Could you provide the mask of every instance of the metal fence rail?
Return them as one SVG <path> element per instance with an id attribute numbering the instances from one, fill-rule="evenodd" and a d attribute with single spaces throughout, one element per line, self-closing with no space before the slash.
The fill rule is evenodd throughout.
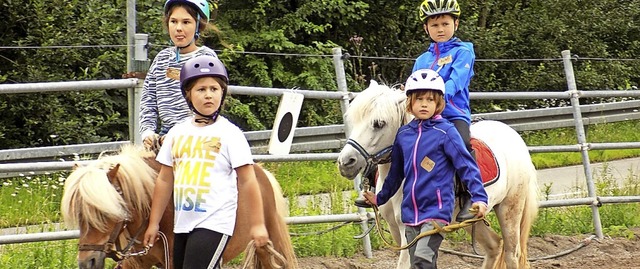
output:
<path id="1" fill-rule="evenodd" d="M 472 119 L 487 119 L 501 121 L 518 131 L 540 130 L 574 126 L 573 107 L 560 107 L 558 108 L 532 109 L 528 110 L 473 114 Z M 0 150 L 0 162 L 19 162 L 50 161 L 62 159 L 69 160 L 76 156 L 85 156 L 90 157 L 97 154 L 116 151 L 122 146 L 129 143 L 129 141 L 110 142 L 31 148 Z M 344 124 L 312 127 L 299 127 L 295 129 L 291 152 L 311 152 L 321 150 L 335 150 L 343 147 L 346 140 Z M 584 125 L 608 123 L 640 119 L 640 99 L 631 101 L 613 102 L 580 106 Z M 268 146 L 272 130 L 246 131 L 245 135 L 251 146 L 253 154 L 267 154 Z M 554 147 L 533 147 L 532 152 L 547 152 L 563 148 Z M 572 148 L 568 150 L 559 151 L 577 151 L 578 146 L 561 146 Z M 6 172 L 0 167 L 0 177 Z M 511 96 L 517 96 L 523 94 L 518 92 Z M 627 144 L 634 148 L 638 148 L 633 144 Z M 541 148 L 542 151 L 536 151 Z M 614 146 L 610 144 L 606 146 Z"/>

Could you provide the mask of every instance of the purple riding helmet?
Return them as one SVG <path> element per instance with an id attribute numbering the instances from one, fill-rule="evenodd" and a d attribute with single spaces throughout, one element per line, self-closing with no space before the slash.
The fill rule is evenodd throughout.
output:
<path id="1" fill-rule="evenodd" d="M 223 88 L 223 94 L 221 99 L 220 106 L 217 111 L 210 115 L 205 115 L 197 111 L 190 100 L 187 99 L 186 92 L 187 91 L 186 86 L 193 80 L 203 77 L 216 77 L 222 79 L 225 84 L 228 84 L 228 73 L 223 63 L 217 58 L 213 56 L 203 55 L 192 58 L 186 61 L 182 68 L 180 73 L 181 91 L 183 96 L 186 100 L 191 110 L 197 114 L 204 117 L 210 118 L 215 121 L 223 105 L 227 92 L 226 85 Z"/>

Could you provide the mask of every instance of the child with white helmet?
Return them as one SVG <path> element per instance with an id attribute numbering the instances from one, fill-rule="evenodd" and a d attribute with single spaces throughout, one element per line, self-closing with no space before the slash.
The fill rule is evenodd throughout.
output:
<path id="1" fill-rule="evenodd" d="M 435 221 L 440 226 L 448 225 L 451 221 L 455 202 L 453 176 L 457 174 L 470 192 L 473 205 L 477 210 L 475 217 L 482 218 L 487 211 L 488 196 L 484 189 L 478 167 L 453 124 L 440 115 L 445 108 L 445 83 L 438 73 L 430 69 L 420 69 L 411 74 L 405 85 L 405 91 L 407 95 L 406 110 L 416 116 L 412 121 L 398 130 L 392 149 L 390 170 L 382 188 L 377 195 L 370 191 L 365 191 L 364 196 L 369 204 L 380 205 L 385 203 L 397 192 L 404 182 L 401 218 L 406 227 L 405 235 L 408 243 L 414 240 L 420 233 L 433 230 Z M 440 234 L 435 234 L 420 239 L 409 251 L 412 268 L 436 268 L 438 249 L 444 237 Z"/>
<path id="2" fill-rule="evenodd" d="M 473 67 L 476 59 L 472 42 L 464 42 L 454 36 L 458 28 L 461 10 L 457 0 L 424 0 L 419 7 L 419 17 L 423 25 L 424 30 L 432 41 L 427 51 L 418 57 L 414 64 L 413 71 L 421 69 L 429 69 L 436 70 L 443 79 L 445 86 L 444 97 L 446 104 L 441 116 L 452 122 L 460 134 L 468 151 L 475 157 L 475 153 L 471 147 L 470 136 L 471 113 L 469 95 L 469 84 L 474 74 Z M 469 194 L 458 181 L 462 188 L 458 190 L 461 208 L 455 220 L 463 221 L 474 217 L 467 211 L 470 207 Z"/>
<path id="3" fill-rule="evenodd" d="M 150 148 L 156 144 L 159 135 L 164 135 L 175 125 L 191 115 L 190 110 L 180 92 L 180 71 L 184 63 L 188 60 L 201 55 L 217 56 L 214 50 L 205 46 L 198 46 L 197 42 L 208 29 L 213 28 L 209 23 L 211 15 L 210 4 L 205 0 L 166 0 L 164 6 L 163 25 L 169 34 L 171 43 L 175 46 L 161 50 L 154 59 L 146 75 L 141 95 L 140 112 L 139 120 L 141 137 L 145 145 Z M 214 9 L 218 8 L 214 5 Z"/>
<path id="4" fill-rule="evenodd" d="M 220 114 L 227 90 L 228 78 L 227 70 L 217 57 L 210 56 L 199 56 L 186 61 L 180 73 L 181 87 L 181 94 L 194 114 L 191 118 L 178 124 L 168 132 L 164 142 L 158 153 L 156 160 L 162 164 L 154 190 L 148 228 L 145 234 L 143 245 L 153 245 L 157 238 L 158 224 L 168 203 L 172 201 L 175 205 L 174 228 L 174 268 L 219 268 L 223 251 L 234 231 L 239 192 L 246 193 L 243 202 L 249 203 L 251 210 L 251 236 L 257 247 L 265 246 L 269 239 L 262 210 L 262 199 L 253 166 L 253 159 L 248 142 L 240 129 Z"/>

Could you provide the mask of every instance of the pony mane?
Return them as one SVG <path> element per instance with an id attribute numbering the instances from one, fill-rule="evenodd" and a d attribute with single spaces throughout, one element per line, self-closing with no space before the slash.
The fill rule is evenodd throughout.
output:
<path id="1" fill-rule="evenodd" d="M 80 224 L 86 224 L 102 232 L 107 232 L 107 223 L 132 218 L 138 219 L 145 218 L 149 215 L 151 199 L 157 173 L 144 161 L 144 157 L 148 157 L 150 153 L 142 148 L 131 145 L 127 145 L 122 148 L 119 154 L 110 156 L 104 156 L 84 167 L 80 167 L 73 171 L 66 180 L 61 205 L 61 212 L 67 226 L 74 227 Z M 107 172 L 118 164 L 120 165 L 113 183 L 120 185 L 121 193 L 112 185 L 107 176 Z"/>
<path id="2" fill-rule="evenodd" d="M 399 127 L 402 123 L 402 116 L 405 115 L 405 103 L 406 97 L 405 92 L 397 88 L 391 88 L 388 86 L 380 84 L 372 80 L 370 86 L 355 97 L 350 104 L 345 115 L 347 121 L 354 123 L 360 123 L 366 120 L 385 120 L 389 123 L 398 123 Z"/>

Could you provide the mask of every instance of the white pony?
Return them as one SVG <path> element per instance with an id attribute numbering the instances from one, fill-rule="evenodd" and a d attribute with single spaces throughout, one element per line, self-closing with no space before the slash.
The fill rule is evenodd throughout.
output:
<path id="1" fill-rule="evenodd" d="M 476 241 L 482 246 L 485 253 L 482 268 L 528 268 L 527 255 L 527 243 L 531 226 L 537 214 L 538 208 L 538 191 L 536 173 L 526 145 L 517 132 L 505 124 L 497 121 L 481 121 L 471 125 L 471 137 L 483 142 L 494 156 L 495 178 L 488 184 L 484 184 L 489 197 L 489 209 L 494 211 L 498 219 L 503 239 L 489 227 L 480 222 L 474 224 Z M 359 93 L 351 103 L 346 113 L 346 122 L 351 130 L 347 143 L 340 153 L 338 159 L 339 170 L 344 177 L 352 179 L 364 168 L 366 173 L 377 164 L 379 173 L 375 192 L 380 191 L 391 165 L 383 163 L 388 158 L 397 130 L 412 119 L 412 115 L 405 111 L 405 93 L 371 81 L 369 88 Z M 382 216 L 389 224 L 392 236 L 398 245 L 407 245 L 404 233 L 404 226 L 401 221 L 400 212 L 402 193 L 401 189 L 384 205 L 379 208 Z M 408 251 L 402 250 L 397 265 L 398 269 L 410 268 Z"/>

